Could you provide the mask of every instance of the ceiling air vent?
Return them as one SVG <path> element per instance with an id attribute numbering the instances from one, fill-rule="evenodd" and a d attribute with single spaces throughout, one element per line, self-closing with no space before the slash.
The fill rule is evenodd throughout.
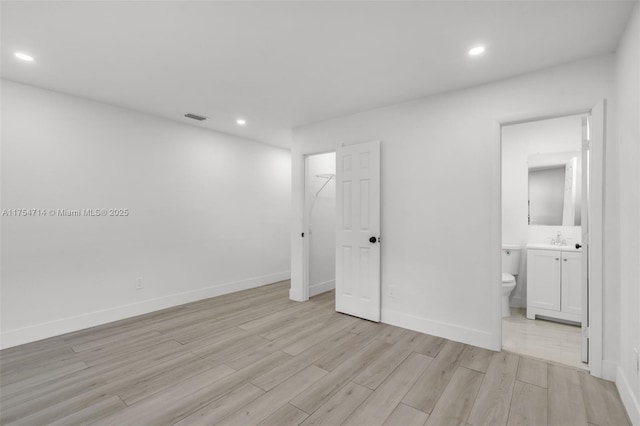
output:
<path id="1" fill-rule="evenodd" d="M 206 120 L 208 118 L 206 117 L 194 114 L 188 113 L 184 115 L 185 117 L 200 121 Z"/>

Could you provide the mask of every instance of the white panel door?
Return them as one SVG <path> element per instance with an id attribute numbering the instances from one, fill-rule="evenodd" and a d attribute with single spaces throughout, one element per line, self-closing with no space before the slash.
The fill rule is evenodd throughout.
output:
<path id="1" fill-rule="evenodd" d="M 582 311 L 582 254 L 575 252 L 561 252 L 562 258 L 562 284 L 561 307 L 562 312 L 581 315 Z"/>
<path id="2" fill-rule="evenodd" d="M 377 322 L 380 322 L 380 246 L 379 242 L 380 232 L 380 142 L 376 141 L 340 147 L 337 151 L 336 164 L 336 222 L 337 226 L 336 243 L 336 311 Z"/>
<path id="3" fill-rule="evenodd" d="M 560 311 L 561 307 L 560 303 L 561 289 L 561 268 L 560 257 L 561 253 L 558 251 L 536 250 L 529 249 L 527 252 L 527 305 L 529 306 L 556 311 Z"/>

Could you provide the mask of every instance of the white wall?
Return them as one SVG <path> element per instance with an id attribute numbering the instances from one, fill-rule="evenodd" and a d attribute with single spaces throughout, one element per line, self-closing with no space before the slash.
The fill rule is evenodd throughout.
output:
<path id="1" fill-rule="evenodd" d="M 302 227 L 304 189 L 303 154 L 333 150 L 341 143 L 381 140 L 382 246 L 382 321 L 488 348 L 500 349 L 500 310 L 500 124 L 524 119 L 589 110 L 600 99 L 610 97 L 612 92 L 613 57 L 605 56 L 542 71 L 491 84 L 430 97 L 294 129 L 292 157 L 293 169 L 292 276 L 291 299 L 301 300 L 302 243 L 299 234 Z M 387 295 L 389 285 L 394 285 L 398 293 L 394 299 Z"/>
<path id="2" fill-rule="evenodd" d="M 581 228 L 573 226 L 551 226 L 529 225 L 527 220 L 528 210 L 528 161 L 531 155 L 576 152 L 581 151 L 582 125 L 580 115 L 570 116 L 502 126 L 502 242 L 506 244 L 517 244 L 523 247 L 528 243 L 547 243 L 560 232 L 570 245 L 581 241 Z M 516 278 L 517 284 L 511 296 L 511 305 L 515 307 L 526 307 L 526 254 L 523 250 L 520 262 L 520 272 Z"/>
<path id="3" fill-rule="evenodd" d="M 194 300 L 285 279 L 289 277 L 290 157 L 289 151 L 103 104 L 2 80 L 2 209 L 29 208 L 40 209 L 127 208 L 131 214 L 127 217 L 2 217 L 2 345 L 6 347 Z M 136 277 L 143 277 L 144 289 L 136 290 Z"/>
<path id="4" fill-rule="evenodd" d="M 307 229 L 306 235 L 309 245 L 309 294 L 312 296 L 335 288 L 335 235 L 336 231 L 335 188 L 335 179 L 328 181 L 324 178 L 317 178 L 317 174 L 335 174 L 336 160 L 336 154 L 334 152 L 309 156 L 307 160 L 307 167 L 305 180 L 306 190 L 306 213 L 312 228 Z M 318 195 L 311 209 L 311 205 L 317 193 Z M 319 194 L 318 192 L 326 182 L 326 184 Z"/>
<path id="5" fill-rule="evenodd" d="M 633 348 L 640 349 L 640 154 L 640 6 L 636 5 L 628 27 L 618 50 L 616 68 L 616 87 L 617 137 L 619 144 L 616 154 L 619 174 L 618 212 L 614 219 L 619 221 L 619 253 L 618 262 L 620 285 L 619 305 L 620 309 L 620 361 L 617 373 L 617 385 L 633 424 L 640 425 L 640 376 L 637 370 L 637 356 Z"/>

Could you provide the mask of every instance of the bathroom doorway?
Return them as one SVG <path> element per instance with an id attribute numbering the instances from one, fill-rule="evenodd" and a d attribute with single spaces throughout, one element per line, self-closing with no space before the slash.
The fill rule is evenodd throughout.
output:
<path id="1" fill-rule="evenodd" d="M 597 370 L 594 374 L 601 376 L 601 337 L 589 340 L 589 328 L 601 330 L 601 318 L 596 314 L 598 324 L 594 328 L 593 307 L 601 314 L 602 299 L 595 288 L 588 288 L 589 271 L 588 264 L 593 257 L 588 248 L 596 243 L 596 251 L 601 250 L 601 239 L 588 243 L 589 216 L 593 214 L 593 196 L 601 194 L 601 167 L 594 167 L 601 158 L 602 139 L 598 141 L 599 146 L 592 152 L 589 131 L 598 128 L 603 111 L 597 106 L 592 111 L 576 114 L 502 124 L 501 131 L 502 304 L 502 349 L 509 351 L 569 365 L 577 368 Z M 601 206 L 595 209 L 596 219 L 601 219 Z M 601 227 L 596 226 L 597 233 L 601 236 Z M 595 186 L 598 193 L 590 194 Z"/>
<path id="2" fill-rule="evenodd" d="M 336 152 L 329 152 L 320 154 L 306 155 L 305 161 L 304 244 L 304 284 L 309 290 L 308 295 L 311 297 L 334 290 L 336 273 L 335 266 L 336 206 L 336 187 L 335 183 L 336 161 Z"/>

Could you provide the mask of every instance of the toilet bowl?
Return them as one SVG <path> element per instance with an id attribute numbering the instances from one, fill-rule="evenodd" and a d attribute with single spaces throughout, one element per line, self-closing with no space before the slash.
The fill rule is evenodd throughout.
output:
<path id="1" fill-rule="evenodd" d="M 502 309 L 501 307 L 503 317 L 509 317 L 511 314 L 509 299 L 510 295 L 516 287 L 516 280 L 515 276 L 518 274 L 520 266 L 520 260 L 521 246 L 512 244 L 503 244 L 502 249 Z"/>
<path id="2" fill-rule="evenodd" d="M 510 304 L 509 298 L 511 293 L 514 289 L 516 285 L 516 281 L 514 276 L 510 274 L 506 273 L 502 273 L 502 317 L 508 317 L 511 315 Z"/>

